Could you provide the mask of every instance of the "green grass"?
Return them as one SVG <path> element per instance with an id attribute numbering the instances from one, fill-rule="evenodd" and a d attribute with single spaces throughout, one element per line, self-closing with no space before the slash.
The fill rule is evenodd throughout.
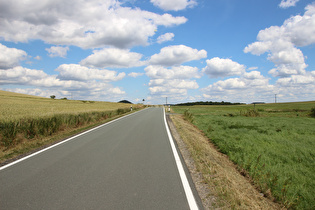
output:
<path id="1" fill-rule="evenodd" d="M 255 110 L 256 114 L 246 114 L 253 112 L 253 105 L 228 106 L 204 106 L 182 107 L 173 107 L 174 112 L 183 113 L 189 108 L 189 112 L 193 117 L 195 125 L 205 133 L 214 144 L 218 146 L 219 150 L 223 153 L 227 154 L 232 161 L 237 164 L 241 172 L 250 176 L 257 187 L 266 194 L 270 193 L 279 201 L 283 203 L 286 207 L 294 209 L 315 209 L 315 119 L 311 117 L 311 110 L 315 106 L 315 102 L 305 102 L 303 103 L 265 104 L 256 105 Z"/>

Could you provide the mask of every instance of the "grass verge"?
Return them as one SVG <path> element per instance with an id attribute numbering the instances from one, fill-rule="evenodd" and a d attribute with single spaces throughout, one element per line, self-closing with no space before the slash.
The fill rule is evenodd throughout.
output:
<path id="1" fill-rule="evenodd" d="M 266 198 L 263 194 L 259 193 L 250 183 L 248 179 L 241 175 L 237 170 L 235 165 L 231 162 L 227 156 L 217 151 L 217 149 L 199 129 L 186 120 L 180 115 L 172 115 L 171 118 L 190 153 L 196 165 L 198 171 L 202 173 L 202 176 L 209 189 L 208 197 L 211 197 L 211 204 L 204 207 L 207 209 L 280 209 L 279 205 Z"/>

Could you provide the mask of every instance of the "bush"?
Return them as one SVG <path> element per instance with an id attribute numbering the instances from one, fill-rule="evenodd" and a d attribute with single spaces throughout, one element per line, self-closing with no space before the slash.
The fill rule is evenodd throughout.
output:
<path id="1" fill-rule="evenodd" d="M 310 116 L 315 118 L 315 108 L 314 106 L 311 110 Z"/>
<path id="2" fill-rule="evenodd" d="M 191 123 L 195 122 L 194 121 L 194 117 L 192 113 L 191 114 L 187 108 L 184 112 L 184 119 L 190 122 Z"/>

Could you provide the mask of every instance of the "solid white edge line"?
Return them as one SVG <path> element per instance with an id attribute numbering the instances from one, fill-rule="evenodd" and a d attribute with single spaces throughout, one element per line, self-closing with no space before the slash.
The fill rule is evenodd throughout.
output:
<path id="1" fill-rule="evenodd" d="M 164 119 L 165 125 L 169 139 L 173 153 L 176 163 L 181 179 L 184 189 L 189 206 L 191 210 L 197 210 L 199 209 L 193 194 L 192 190 L 190 186 L 185 172 L 181 161 L 174 143 L 174 141 L 171 134 L 167 123 L 166 118 L 165 108 L 163 106 Z"/>
<path id="2" fill-rule="evenodd" d="M 78 137 L 85 134 L 100 128 L 114 122 L 124 118 L 140 112 L 146 109 L 145 107 L 145 109 L 129 114 L 118 118 L 101 125 L 100 125 L 96 127 L 79 134 L 76 135 L 72 137 L 66 139 L 60 142 L 48 147 L 36 152 L 22 158 L 8 164 L 1 167 L 0 166 L 0 171 L 4 169 L 14 165 L 25 160 L 41 153 L 45 151 L 53 148 L 64 143 L 65 143 Z"/>

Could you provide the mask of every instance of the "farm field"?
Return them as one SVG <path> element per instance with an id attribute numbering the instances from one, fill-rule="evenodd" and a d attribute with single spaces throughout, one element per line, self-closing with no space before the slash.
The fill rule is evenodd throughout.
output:
<path id="1" fill-rule="evenodd" d="M 65 100 L 45 98 L 21 94 L 3 91 L 0 90 L 0 163 L 9 158 L 12 158 L 47 144 L 50 144 L 61 139 L 74 132 L 80 132 L 82 129 L 106 122 L 115 117 L 130 112 L 130 104 L 106 102 L 88 101 Z M 132 105 L 134 110 L 142 108 L 142 105 Z"/>
<path id="2" fill-rule="evenodd" d="M 0 121 L 10 121 L 19 120 L 25 118 L 36 118 L 41 117 L 52 116 L 58 114 L 75 114 L 89 112 L 107 111 L 116 110 L 120 108 L 130 108 L 130 104 L 118 103 L 107 102 L 89 101 L 67 100 L 54 99 L 39 97 L 28 95 L 9 92 L 0 90 Z"/>
<path id="3" fill-rule="evenodd" d="M 238 170 L 245 176 L 249 176 L 257 188 L 267 196 L 271 193 L 275 199 L 283 204 L 288 208 L 297 209 L 315 209 L 315 118 L 310 117 L 311 109 L 315 106 L 315 102 L 301 102 L 299 103 L 257 104 L 254 110 L 254 105 L 220 106 L 191 106 L 187 107 L 175 106 L 171 109 L 177 113 L 185 114 L 188 121 L 192 121 L 209 139 L 213 143 L 218 147 L 219 151 L 227 155 L 238 166 Z"/>

